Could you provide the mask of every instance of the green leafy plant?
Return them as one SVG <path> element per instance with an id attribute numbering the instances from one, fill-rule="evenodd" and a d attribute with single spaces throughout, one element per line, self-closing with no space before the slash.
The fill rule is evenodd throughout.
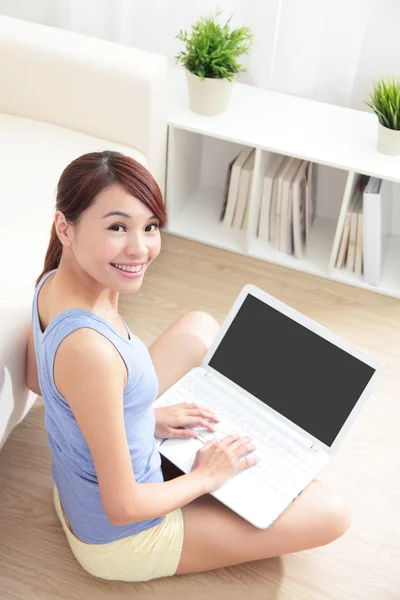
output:
<path id="1" fill-rule="evenodd" d="M 236 74 L 247 71 L 237 60 L 240 55 L 247 54 L 254 41 L 250 28 L 246 26 L 231 30 L 229 24 L 232 17 L 222 26 L 217 21 L 221 11 L 217 11 L 215 16 L 202 17 L 193 25 L 190 33 L 180 30 L 176 38 L 186 43 L 186 49 L 175 56 L 176 62 L 181 64 L 188 70 L 202 79 L 206 78 L 227 79 L 232 82 Z"/>
<path id="2" fill-rule="evenodd" d="M 381 78 L 373 83 L 373 90 L 367 102 L 365 102 L 375 113 L 378 117 L 380 123 L 387 128 L 395 130 L 400 130 L 400 80 L 392 78 Z"/>

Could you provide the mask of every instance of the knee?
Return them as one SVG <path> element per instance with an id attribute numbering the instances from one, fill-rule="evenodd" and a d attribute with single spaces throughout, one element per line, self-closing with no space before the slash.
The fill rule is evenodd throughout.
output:
<path id="1" fill-rule="evenodd" d="M 220 328 L 219 324 L 209 313 L 202 311 L 193 311 L 188 313 L 181 318 L 185 327 L 185 330 L 191 334 L 196 336 L 207 348 L 212 344 Z"/>
<path id="2" fill-rule="evenodd" d="M 351 517 L 349 509 L 343 496 L 335 492 L 331 491 L 325 500 L 324 513 L 325 511 L 325 521 L 327 525 L 326 529 L 328 536 L 328 542 L 333 541 L 343 535 L 348 529 L 351 523 Z"/>

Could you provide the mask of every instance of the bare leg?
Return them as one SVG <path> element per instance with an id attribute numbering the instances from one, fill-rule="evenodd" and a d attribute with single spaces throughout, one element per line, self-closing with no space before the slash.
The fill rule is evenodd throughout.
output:
<path id="1" fill-rule="evenodd" d="M 316 479 L 294 501 L 288 509 L 266 530 L 257 529 L 209 495 L 201 497 L 183 508 L 184 524 L 185 529 L 183 549 L 177 572 L 179 574 L 204 571 L 255 560 L 278 556 L 328 544 L 342 535 L 349 527 L 349 518 L 347 510 L 341 497 Z"/>
<path id="2" fill-rule="evenodd" d="M 187 372 L 193 368 L 200 365 L 207 350 L 217 335 L 220 326 L 209 314 L 198 311 L 194 311 L 183 316 L 170 326 L 149 348 L 150 353 L 159 381 L 159 396 Z"/>
<path id="3" fill-rule="evenodd" d="M 349 527 L 349 515 L 342 498 L 318 480 L 310 484 L 270 528 L 260 531 L 209 495 L 202 496 L 183 508 L 185 530 L 183 550 L 177 574 L 197 572 L 295 552 L 329 543 L 341 536 Z M 201 364 L 205 353 L 217 334 L 219 324 L 206 313 L 194 312 L 180 318 L 153 343 L 149 350 L 159 379 L 160 394 L 192 368 Z M 179 475 L 179 471 L 164 461 L 167 478 Z"/>

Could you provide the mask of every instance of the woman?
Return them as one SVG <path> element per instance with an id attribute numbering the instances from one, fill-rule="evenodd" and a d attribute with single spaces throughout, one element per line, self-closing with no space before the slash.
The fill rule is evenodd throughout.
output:
<path id="1" fill-rule="evenodd" d="M 152 409 L 152 401 L 190 369 L 200 364 L 219 327 L 214 318 L 196 311 L 180 318 L 148 348 L 130 331 L 118 313 L 119 293 L 135 293 L 140 289 L 146 269 L 160 252 L 160 231 L 167 220 L 160 190 L 150 173 L 135 160 L 116 152 L 104 151 L 82 155 L 65 168 L 58 183 L 55 217 L 42 275 L 38 278 L 33 302 L 32 329 L 28 346 L 26 379 L 29 388 L 44 397 L 46 426 L 51 449 L 55 508 L 75 557 L 88 572 L 102 578 L 128 581 L 142 581 L 169 575 L 203 571 L 302 550 L 331 542 L 346 531 L 350 519 L 341 499 L 319 482 L 313 482 L 267 530 L 258 530 L 208 494 L 241 470 L 258 462 L 251 439 L 230 436 L 218 443 L 209 441 L 198 453 L 191 472 L 164 482 L 160 456 L 154 444 L 154 433 L 163 437 L 196 437 L 193 426 L 203 425 L 213 432 L 216 415 L 186 402 L 175 407 Z"/>

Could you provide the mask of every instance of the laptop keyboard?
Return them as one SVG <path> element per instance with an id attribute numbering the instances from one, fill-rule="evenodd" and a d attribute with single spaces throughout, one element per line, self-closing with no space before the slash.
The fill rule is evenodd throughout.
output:
<path id="1" fill-rule="evenodd" d="M 257 464 L 246 470 L 256 477 L 266 486 L 272 488 L 274 492 L 286 497 L 294 493 L 298 493 L 304 484 L 309 482 L 316 469 L 316 461 L 311 461 L 307 455 L 289 446 L 273 432 L 267 429 L 266 425 L 250 419 L 235 411 L 232 405 L 227 406 L 227 401 L 221 399 L 217 392 L 211 391 L 209 387 L 202 386 L 197 378 L 181 382 L 166 394 L 161 402 L 157 400 L 157 406 L 163 406 L 186 402 L 192 402 L 214 411 L 219 419 L 219 423 L 212 423 L 216 431 L 211 432 L 201 427 L 194 427 L 200 441 L 204 443 L 215 438 L 222 440 L 228 435 L 236 433 L 245 436 L 251 436 L 256 449 L 253 453 L 261 459 Z"/>

